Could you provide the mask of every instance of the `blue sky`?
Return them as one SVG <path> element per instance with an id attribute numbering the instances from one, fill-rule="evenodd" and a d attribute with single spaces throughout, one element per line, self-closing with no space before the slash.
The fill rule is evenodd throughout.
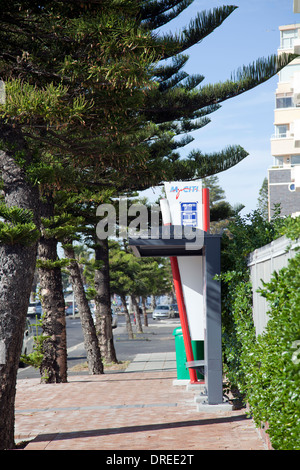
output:
<path id="1" fill-rule="evenodd" d="M 198 149 L 206 153 L 222 150 L 229 145 L 240 145 L 250 154 L 247 158 L 234 167 L 218 175 L 220 184 L 226 195 L 226 199 L 233 205 L 241 202 L 245 207 L 243 214 L 249 213 L 257 207 L 258 193 L 264 179 L 267 175 L 267 169 L 274 163 L 270 151 L 270 138 L 274 131 L 274 102 L 278 79 L 276 75 L 267 82 L 237 97 L 224 102 L 221 108 L 210 116 L 211 123 L 192 134 L 195 140 L 186 147 L 182 155 L 194 149 Z M 223 5 L 232 4 L 239 7 L 211 34 L 199 44 L 195 45 L 187 51 L 190 57 L 185 69 L 190 73 L 202 73 L 205 77 L 203 84 L 224 81 L 240 66 L 249 64 L 261 57 L 266 57 L 277 52 L 280 42 L 279 26 L 296 23 L 300 23 L 300 14 L 293 14 L 293 0 L 239 0 L 231 2 L 215 0 L 195 0 L 178 18 L 163 28 L 167 31 L 177 31 L 189 23 L 198 11 L 206 10 Z M 152 199 L 153 190 L 143 193 Z"/>

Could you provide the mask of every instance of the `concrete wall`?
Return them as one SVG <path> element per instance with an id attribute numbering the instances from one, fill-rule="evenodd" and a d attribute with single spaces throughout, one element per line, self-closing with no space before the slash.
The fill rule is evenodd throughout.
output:
<path id="1" fill-rule="evenodd" d="M 273 215 L 274 206 L 277 202 L 281 204 L 281 216 L 287 216 L 300 211 L 300 192 L 291 192 L 288 187 L 291 182 L 291 168 L 273 168 L 268 170 L 269 203 L 269 217 L 271 218 Z"/>

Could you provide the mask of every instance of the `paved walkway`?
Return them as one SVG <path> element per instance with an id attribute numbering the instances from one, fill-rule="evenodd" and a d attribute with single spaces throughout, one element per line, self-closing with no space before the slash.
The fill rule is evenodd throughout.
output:
<path id="1" fill-rule="evenodd" d="M 195 386 L 177 385 L 175 353 L 158 353 L 156 354 L 138 354 L 126 371 L 95 376 L 87 375 L 70 375 L 67 384 L 41 384 L 39 379 L 22 379 L 17 382 L 15 435 L 16 441 L 30 440 L 24 450 L 112 450 L 116 452 L 124 450 L 141 450 L 162 451 L 175 450 L 195 452 L 199 450 L 267 450 L 251 420 L 247 418 L 244 410 L 232 410 L 228 405 L 214 408 L 210 406 L 198 412 L 195 398 L 199 393 Z"/>

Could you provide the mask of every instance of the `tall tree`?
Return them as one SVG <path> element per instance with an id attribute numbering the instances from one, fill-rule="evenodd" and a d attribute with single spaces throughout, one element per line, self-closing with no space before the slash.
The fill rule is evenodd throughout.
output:
<path id="1" fill-rule="evenodd" d="M 43 357 L 40 369 L 43 381 L 47 383 L 58 383 L 67 381 L 67 345 L 65 315 L 65 306 L 60 262 L 57 255 L 57 250 L 58 238 L 51 233 L 54 215 L 54 200 L 51 193 L 44 196 L 41 205 L 41 214 L 42 218 L 41 231 L 41 235 L 38 248 L 38 262 L 40 289 L 43 311 L 43 333 L 46 337 L 43 343 Z"/>
<path id="2" fill-rule="evenodd" d="M 83 331 L 84 345 L 87 355 L 88 369 L 90 374 L 103 374 L 103 365 L 100 351 L 98 338 L 85 291 L 81 271 L 75 255 L 75 249 L 70 239 L 69 242 L 64 244 L 64 251 L 65 255 L 70 261 L 68 265 L 68 269 L 71 279 L 76 301 L 78 308 Z"/>
<path id="3" fill-rule="evenodd" d="M 203 185 L 205 188 L 209 188 L 209 198 L 210 210 L 216 204 L 225 199 L 225 192 L 223 189 L 219 184 L 219 179 L 217 175 L 212 175 L 214 176 L 207 177 L 203 179 Z"/>
<path id="4" fill-rule="evenodd" d="M 75 219 L 79 217 L 83 222 L 77 228 L 77 235 L 80 235 L 88 247 L 94 251 L 95 257 L 93 266 L 93 298 L 95 302 L 95 314 L 96 332 L 102 357 L 108 362 L 117 362 L 117 358 L 113 340 L 111 302 L 110 296 L 109 281 L 108 244 L 108 239 L 98 239 L 96 232 L 96 228 L 98 221 L 96 214 L 96 210 L 99 204 L 109 201 L 109 197 L 115 190 L 102 191 L 102 193 L 97 193 L 86 186 L 82 191 L 72 192 L 64 192 L 60 194 L 59 211 L 64 211 L 72 215 Z M 84 292 L 81 289 L 82 295 L 86 297 Z M 78 184 L 82 186 L 82 179 Z"/>
<path id="5" fill-rule="evenodd" d="M 207 178 L 203 178 L 203 186 L 209 189 L 210 220 L 210 233 L 220 233 L 237 214 L 242 210 L 244 206 L 242 204 L 238 204 L 232 207 L 230 203 L 225 200 L 226 196 L 224 191 L 219 184 L 219 180 L 216 174 Z"/>
<path id="6" fill-rule="evenodd" d="M 127 308 L 126 298 L 131 292 L 133 287 L 132 270 L 130 269 L 131 265 L 130 263 L 132 260 L 132 254 L 120 249 L 120 245 L 115 242 L 110 242 L 110 253 L 109 251 L 110 259 L 110 266 L 111 270 L 110 283 L 111 291 L 116 294 L 120 296 L 124 308 L 126 327 L 129 339 L 133 339 L 133 330 L 131 322 L 130 315 Z"/>
<path id="7" fill-rule="evenodd" d="M 19 361 L 22 345 L 27 310 L 35 268 L 39 220 L 39 200 L 37 188 L 28 182 L 24 171 L 17 162 L 17 158 L 21 158 L 29 165 L 33 157 L 19 129 L 0 122 L 0 131 L 2 142 L 0 153 L 0 170 L 2 174 L 2 187 L 5 205 L 1 207 L 0 238 L 0 375 L 0 449 L 13 448 L 14 438 L 14 412 L 15 386 Z"/>
<path id="8" fill-rule="evenodd" d="M 268 220 L 269 215 L 268 202 L 268 180 L 266 176 L 263 181 L 262 185 L 259 191 L 259 196 L 257 202 L 257 206 L 260 211 L 265 219 L 266 220 Z"/>

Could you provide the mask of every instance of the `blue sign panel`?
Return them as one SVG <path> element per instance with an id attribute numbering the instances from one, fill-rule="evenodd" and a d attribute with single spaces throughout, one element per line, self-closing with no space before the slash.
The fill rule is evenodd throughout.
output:
<path id="1" fill-rule="evenodd" d="M 197 227 L 198 220 L 197 213 L 197 202 L 182 202 L 180 203 L 181 209 L 181 225 L 196 227 Z"/>

